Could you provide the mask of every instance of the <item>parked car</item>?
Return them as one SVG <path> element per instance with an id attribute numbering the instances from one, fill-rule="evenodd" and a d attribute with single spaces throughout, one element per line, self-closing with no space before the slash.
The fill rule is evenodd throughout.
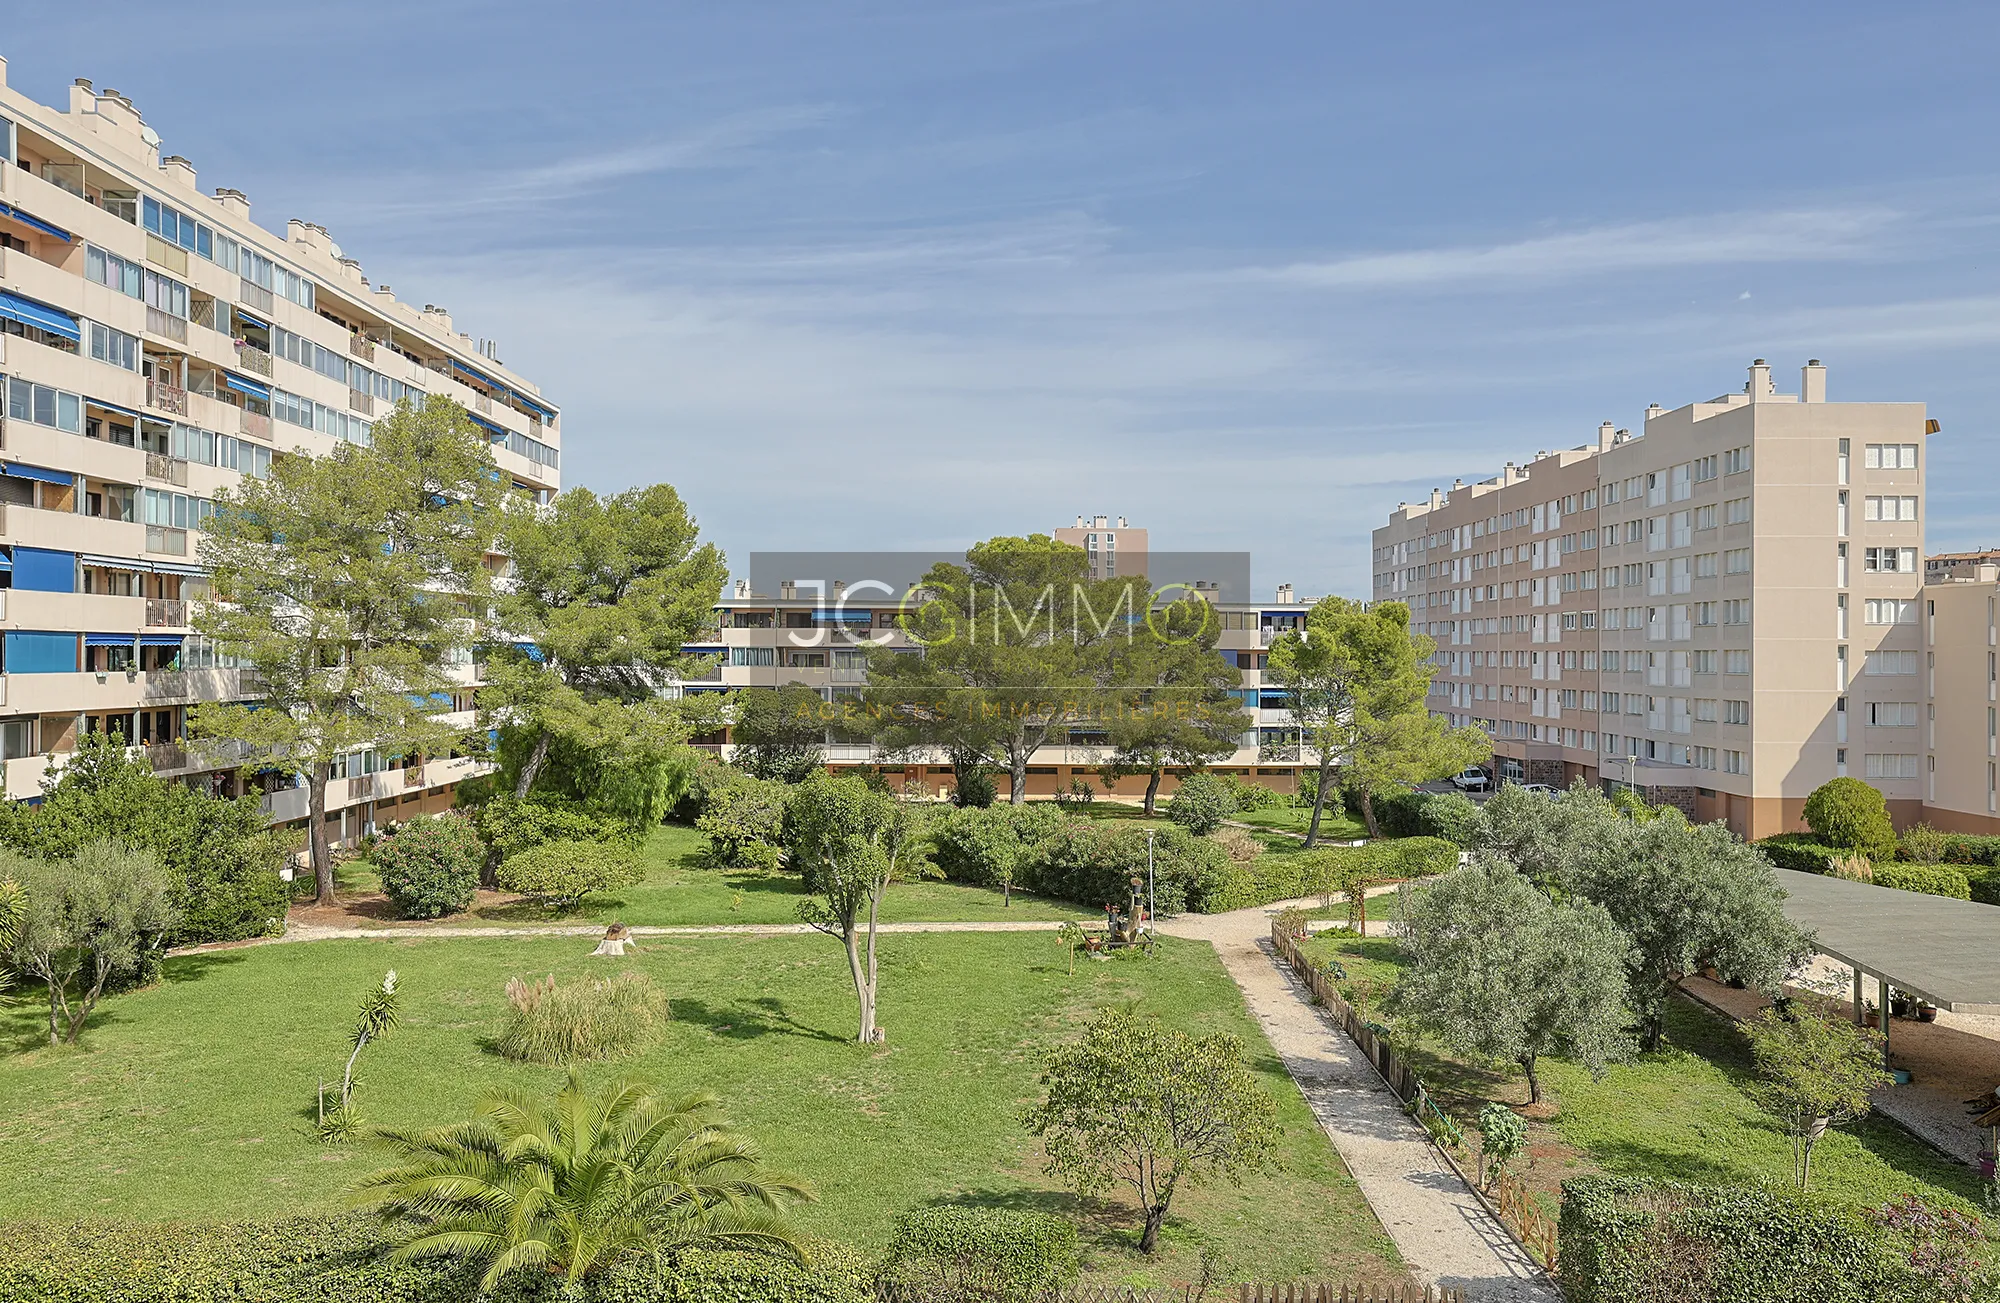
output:
<path id="1" fill-rule="evenodd" d="M 1450 780 L 1453 785 L 1462 791 L 1485 791 L 1489 785 L 1489 778 L 1485 771 L 1474 766 L 1454 775 Z"/>
<path id="2" fill-rule="evenodd" d="M 1555 789 L 1548 785 L 1537 783 L 1519 785 L 1523 791 L 1548 796 L 1555 796 Z"/>

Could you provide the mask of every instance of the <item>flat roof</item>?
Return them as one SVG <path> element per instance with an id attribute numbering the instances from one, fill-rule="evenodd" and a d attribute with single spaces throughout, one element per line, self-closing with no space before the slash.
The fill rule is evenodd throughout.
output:
<path id="1" fill-rule="evenodd" d="M 1779 868 L 1777 882 L 1789 895 L 1783 906 L 1788 917 L 1816 934 L 1815 949 L 1948 1011 L 1973 1014 L 2000 1015 L 2000 907 Z"/>

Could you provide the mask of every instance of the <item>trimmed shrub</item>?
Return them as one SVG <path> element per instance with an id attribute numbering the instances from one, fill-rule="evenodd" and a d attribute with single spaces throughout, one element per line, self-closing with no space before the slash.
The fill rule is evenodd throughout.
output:
<path id="1" fill-rule="evenodd" d="M 1229 774 L 1215 774 L 1215 778 L 1224 785 L 1234 800 L 1234 809 L 1238 812 L 1247 812 L 1281 807 L 1289 804 L 1290 798 L 1270 788 L 1239 775 Z"/>
<path id="2" fill-rule="evenodd" d="M 934 822 L 931 833 L 935 862 L 947 880 L 992 887 L 1001 885 L 1009 857 L 1016 857 L 1017 875 L 1020 855 L 1061 828 L 1084 822 L 1066 813 L 1062 807 L 1048 802 L 1019 805 L 951 809 Z"/>
<path id="3" fill-rule="evenodd" d="M 1077 1228 L 1067 1220 L 1049 1214 L 1001 1209 L 945 1206 L 912 1210 L 900 1218 L 877 1277 L 884 1286 L 937 1290 L 940 1297 L 990 1300 L 994 1303 L 1029 1303 L 1054 1296 L 1075 1280 L 1080 1266 Z"/>
<path id="4" fill-rule="evenodd" d="M 1943 862 L 1964 865 L 1975 865 L 1991 867 L 2000 866 L 2000 836 L 1982 836 L 1963 834 L 1945 834 Z"/>
<path id="5" fill-rule="evenodd" d="M 1413 836 L 1406 838 L 1373 842 L 1360 849 L 1376 859 L 1384 869 L 1383 877 L 1411 878 L 1450 872 L 1459 866 L 1459 846 L 1451 841 L 1431 836 Z"/>
<path id="6" fill-rule="evenodd" d="M 2000 871 L 1985 868 L 1973 867 L 1964 870 L 1968 877 L 1969 896 L 1971 900 L 1992 905 L 2000 905 Z"/>
<path id="7" fill-rule="evenodd" d="M 867 1260 L 853 1247 L 832 1240 L 810 1239 L 805 1243 L 810 1266 L 801 1266 L 770 1255 L 736 1251 L 687 1250 L 674 1254 L 658 1270 L 649 1262 L 633 1261 L 614 1268 L 592 1281 L 585 1294 L 586 1303 L 874 1303 Z"/>
<path id="8" fill-rule="evenodd" d="M 758 867 L 775 870 L 781 862 L 780 842 L 783 814 L 792 789 L 778 782 L 758 778 L 733 770 L 711 785 L 695 827 L 709 839 L 702 856 L 713 868 Z"/>
<path id="9" fill-rule="evenodd" d="M 973 770 L 959 776 L 952 794 L 952 803 L 960 807 L 983 809 L 992 807 L 997 799 L 997 789 L 993 778 L 983 770 Z"/>
<path id="10" fill-rule="evenodd" d="M 492 868 L 521 852 L 552 841 L 630 841 L 630 826 L 624 821 L 594 813 L 577 802 L 560 796 L 540 794 L 521 801 L 509 795 L 495 796 L 471 808 L 474 827 L 487 849 L 487 864 Z"/>
<path id="11" fill-rule="evenodd" d="M 1423 836 L 1445 840 L 1462 849 L 1470 849 L 1482 839 L 1487 829 L 1487 821 L 1482 807 L 1462 793 L 1431 794 L 1422 804 L 1419 815 L 1419 824 Z"/>
<path id="12" fill-rule="evenodd" d="M 1088 905 L 1122 904 L 1129 898 L 1131 878 L 1145 879 L 1147 868 L 1147 836 L 1142 828 L 1079 818 L 1067 821 L 1036 843 L 1018 867 L 1014 885 L 1023 890 L 1071 900 Z M 1197 885 L 1230 860 L 1222 847 L 1210 840 L 1193 836 L 1179 826 L 1158 829 L 1154 838 L 1154 876 L 1157 908 L 1163 914 L 1203 908 L 1192 899 Z"/>
<path id="13" fill-rule="evenodd" d="M 1571 1303 L 1621 1303 L 1638 1297 L 1704 1299 L 1719 1303 L 1867 1303 L 1872 1300 L 1918 1297 L 1915 1280 L 1888 1256 L 1885 1236 L 1862 1221 L 1853 1210 L 1807 1200 L 1788 1191 L 1756 1187 L 1705 1187 L 1593 1175 L 1565 1182 L 1559 1229 L 1565 1298 Z"/>
<path id="14" fill-rule="evenodd" d="M 1827 874 L 1831 857 L 1841 854 L 1841 849 L 1817 840 L 1811 834 L 1797 833 L 1785 833 L 1762 839 L 1754 844 L 1775 867 L 1816 874 Z"/>
<path id="15" fill-rule="evenodd" d="M 1951 840 L 1950 836 L 1927 823 L 1919 823 L 1903 831 L 1899 839 L 1899 858 L 1914 863 L 1944 863 Z"/>
<path id="16" fill-rule="evenodd" d="M 383 889 L 402 919 L 430 919 L 464 910 L 472 903 L 487 852 L 470 819 L 452 811 L 443 814 L 417 816 L 380 839 L 370 857 L 381 878 Z"/>
<path id="17" fill-rule="evenodd" d="M 1817 840 L 1838 848 L 1858 850 L 1875 860 L 1887 860 L 1895 854 L 1897 841 L 1886 807 L 1886 800 L 1879 791 L 1861 780 L 1849 776 L 1828 781 L 1810 794 L 1804 806 L 1804 818 Z"/>
<path id="18" fill-rule="evenodd" d="M 554 910 L 570 909 L 591 893 L 642 881 L 645 871 L 626 848 L 600 842 L 552 841 L 527 849 L 502 863 L 498 877 L 500 888 L 525 896 L 544 908 Z"/>
<path id="19" fill-rule="evenodd" d="M 1424 835 L 1427 831 L 1424 825 L 1424 809 L 1431 796 L 1414 790 L 1390 793 L 1378 793 L 1373 797 L 1372 806 L 1381 835 L 1394 838 Z M 1359 818 L 1363 809 L 1360 793 L 1349 793 L 1345 807 Z"/>
<path id="20" fill-rule="evenodd" d="M 1874 865 L 1872 881 L 1879 886 L 1936 895 L 1961 900 L 1973 899 L 1969 879 L 1963 870 L 1949 865 L 1893 862 Z"/>
<path id="21" fill-rule="evenodd" d="M 560 985 L 551 974 L 539 982 L 510 978 L 504 991 L 510 1008 L 494 1047 L 505 1057 L 523 1062 L 566 1066 L 579 1061 L 617 1057 L 635 1051 L 658 1026 L 672 1018 L 666 997 L 643 974 L 627 971 L 606 979 L 583 979 Z"/>
<path id="22" fill-rule="evenodd" d="M 1167 817 L 1190 833 L 1201 836 L 1214 832 L 1237 808 L 1235 796 L 1221 777 L 1199 772 L 1185 777 L 1168 803 Z"/>

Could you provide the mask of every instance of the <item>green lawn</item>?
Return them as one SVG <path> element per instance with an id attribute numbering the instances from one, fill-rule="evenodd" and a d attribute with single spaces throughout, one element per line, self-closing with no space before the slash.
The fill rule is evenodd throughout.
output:
<path id="1" fill-rule="evenodd" d="M 706 838 L 689 826 L 666 824 L 654 830 L 642 852 L 648 876 L 635 886 L 588 898 L 579 910 L 555 917 L 522 902 L 480 908 L 445 920 L 454 924 L 529 924 L 555 921 L 606 922 L 615 919 L 637 926 L 797 923 L 803 888 L 797 875 L 750 869 L 712 869 L 698 859 Z M 1101 912 L 1060 901 L 1016 894 L 1010 907 L 998 891 L 940 880 L 892 885 L 882 915 L 884 922 L 1011 920 L 1023 921 L 1101 918 Z M 346 893 L 378 891 L 380 886 L 371 868 L 361 860 L 341 866 L 339 887 Z"/>
<path id="2" fill-rule="evenodd" d="M 1232 816 L 1236 821 L 1271 830 L 1304 834 L 1310 825 L 1311 809 L 1285 806 L 1245 812 Z M 1323 813 L 1320 825 L 1320 840 L 1331 842 L 1343 842 L 1366 838 L 1366 827 L 1357 819 Z"/>
<path id="3" fill-rule="evenodd" d="M 1167 1283 L 1191 1277 L 1204 1236 L 1245 1276 L 1379 1277 L 1395 1272 L 1392 1248 L 1207 945 L 1166 940 L 1158 957 L 1080 963 L 1073 977 L 1055 939 L 1019 934 L 892 935 L 882 953 L 884 1049 L 852 1044 L 853 997 L 838 945 L 825 938 L 715 936 L 653 940 L 627 965 L 649 974 L 671 994 L 676 1022 L 642 1055 L 596 1074 L 628 1073 L 672 1089 L 713 1088 L 774 1161 L 818 1182 L 824 1201 L 804 1214 L 810 1229 L 879 1248 L 899 1210 L 928 1200 L 959 1199 L 1076 1214 L 1077 1202 L 1048 1183 L 1016 1113 L 1035 1094 L 1040 1048 L 1072 1035 L 1094 1007 L 1131 1000 L 1192 1031 L 1227 1030 L 1242 1037 L 1286 1127 L 1279 1169 L 1242 1187 L 1184 1190 L 1161 1259 L 1146 1263 L 1125 1246 L 1133 1209 L 1121 1199 L 1084 1210 L 1093 1279 Z M 489 1052 L 508 976 L 604 971 L 582 939 L 537 938 L 360 940 L 267 946 L 170 959 L 160 986 L 110 998 L 79 1051 L 38 1048 L 39 1007 L 17 996 L 0 1003 L 0 1207 L 54 1217 L 249 1218 L 342 1207 L 351 1183 L 380 1160 L 369 1148 L 322 1148 L 306 1137 L 316 1078 L 339 1073 L 353 1004 L 391 965 L 400 973 L 405 1022 L 363 1057 L 359 1109 L 377 1124 L 433 1124 L 460 1117 L 482 1088 L 504 1083 L 546 1089 L 558 1083 L 556 1070 L 511 1064 Z"/>
<path id="4" fill-rule="evenodd" d="M 1537 1159 L 1527 1176 L 1553 1208 L 1560 1180 L 1589 1171 L 1729 1185 L 1761 1182 L 1784 1185 L 1792 1179 L 1789 1140 L 1754 1102 L 1748 1047 L 1732 1021 L 1686 999 L 1676 998 L 1669 1006 L 1667 1046 L 1611 1068 L 1598 1081 L 1576 1064 L 1548 1059 L 1541 1066 L 1548 1117 L 1531 1120 L 1531 1145 Z M 1877 1205 L 1905 1191 L 1962 1200 L 1975 1210 L 1982 1206 L 1979 1183 L 1970 1169 L 1942 1157 L 1888 1119 L 1874 1117 L 1829 1131 L 1814 1152 L 1813 1191 L 1858 1204 Z M 1391 1038 L 1446 1109 L 1467 1127 L 1485 1101 L 1525 1102 L 1527 1086 L 1518 1071 L 1497 1071 L 1453 1059 L 1428 1037 L 1400 1032 Z M 1373 1000 L 1367 1015 L 1394 1026 L 1379 1005 L 1403 964 L 1394 940 L 1321 933 L 1306 944 L 1316 963 L 1336 959 Z"/>

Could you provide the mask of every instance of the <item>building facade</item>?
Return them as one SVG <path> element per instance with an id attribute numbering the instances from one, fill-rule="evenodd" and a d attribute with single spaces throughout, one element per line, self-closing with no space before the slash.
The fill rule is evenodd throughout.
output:
<path id="1" fill-rule="evenodd" d="M 1934 577 L 1925 587 L 1923 624 L 1926 695 L 1924 719 L 1924 819 L 1946 831 L 2000 836 L 2000 619 L 2000 560 L 1970 567 L 1953 566 Z"/>
<path id="2" fill-rule="evenodd" d="M 78 79 L 63 110 L 38 104 L 9 86 L 0 60 L 0 443 L 0 747 L 8 798 L 28 800 L 84 732 L 114 732 L 145 748 L 157 771 L 235 793 L 243 780 L 229 771 L 203 772 L 184 746 L 187 708 L 204 700 L 253 698 L 255 685 L 189 630 L 188 606 L 206 593 L 197 544 L 215 492 L 245 476 L 268 476 L 273 457 L 323 453 L 340 440 L 366 442 L 373 422 L 403 399 L 448 394 L 488 433 L 496 462 L 518 490 L 544 499 L 559 487 L 560 413 L 434 305 L 414 308 L 368 280 L 321 227 L 292 219 L 282 237 L 254 224 L 241 190 L 199 191 L 193 164 L 168 154 L 128 98 Z M 331 834 L 349 838 L 377 819 L 443 807 L 472 762 L 453 758 L 390 770 L 375 751 L 354 753 L 329 791 Z M 303 820 L 306 794 L 280 775 L 263 776 L 264 803 L 275 821 Z M 473 669 L 468 651 L 458 708 L 469 728 Z"/>
<path id="3" fill-rule="evenodd" d="M 1401 506 L 1373 536 L 1373 597 L 1409 602 L 1415 623 L 1439 642 L 1433 711 L 1489 731 L 1501 778 L 1561 786 L 1578 779 L 1626 784 L 1753 838 L 1798 828 L 1805 796 L 1827 779 L 1849 774 L 1881 787 L 1900 823 L 1921 817 L 1924 681 L 1919 672 L 1924 440 L 1934 429 L 1921 403 L 1829 403 L 1824 367 L 1809 361 L 1796 394 L 1778 393 L 1761 358 L 1741 391 L 1671 410 L 1649 408 L 1639 434 L 1604 425 L 1595 440 Z"/>

